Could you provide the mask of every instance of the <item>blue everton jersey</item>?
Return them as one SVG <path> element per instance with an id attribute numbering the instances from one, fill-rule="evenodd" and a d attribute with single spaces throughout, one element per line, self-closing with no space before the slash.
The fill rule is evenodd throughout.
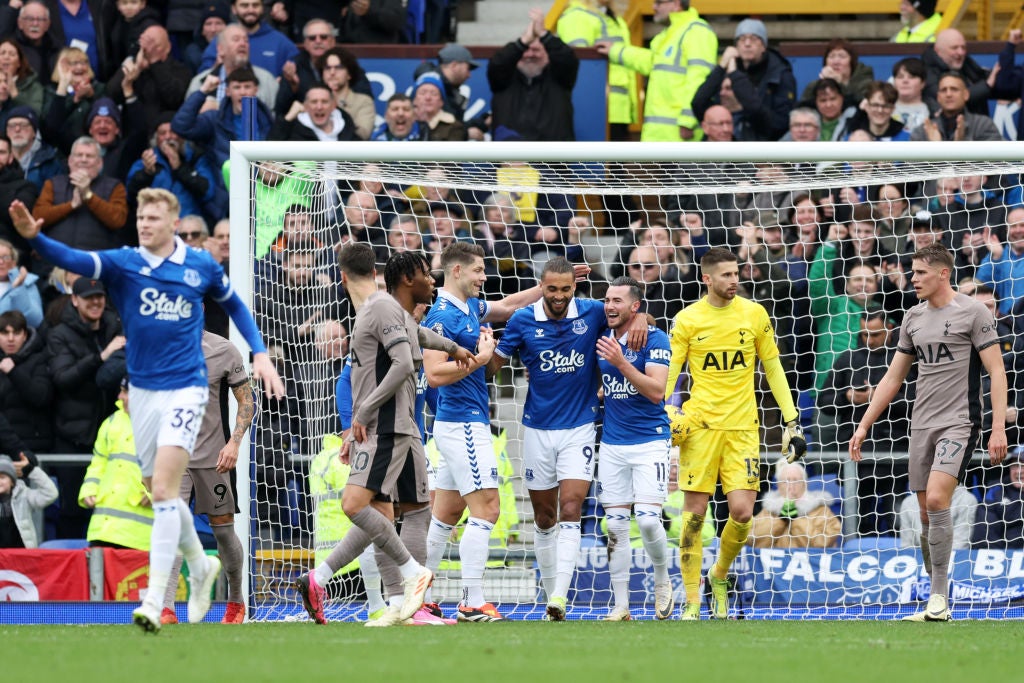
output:
<path id="1" fill-rule="evenodd" d="M 670 427 L 663 400 L 655 404 L 642 395 L 620 371 L 608 361 L 598 358 L 604 397 L 604 416 L 602 442 L 617 445 L 637 444 L 670 438 Z M 625 333 L 619 340 L 623 355 L 630 364 L 643 374 L 648 365 L 669 366 L 671 357 L 670 341 L 666 333 L 654 326 L 649 326 L 647 344 L 640 353 L 627 349 Z"/>
<path id="2" fill-rule="evenodd" d="M 161 259 L 140 248 L 124 248 L 93 253 L 99 264 L 95 275 L 107 285 L 109 295 L 121 316 L 126 338 L 127 367 L 132 385 L 151 390 L 168 390 L 196 386 L 207 387 L 207 373 L 205 360 L 200 350 L 204 325 L 203 298 L 208 292 L 217 303 L 227 300 L 233 294 L 231 286 L 221 267 L 206 251 L 188 247 L 177 239 L 175 251 L 167 258 Z"/>
<path id="3" fill-rule="evenodd" d="M 347 356 L 342 370 L 336 383 L 335 392 L 336 403 L 339 416 L 340 427 L 343 432 L 351 428 L 352 413 L 351 369 L 350 358 Z M 428 387 L 425 374 L 421 366 L 417 380 L 416 398 L 414 407 L 416 423 L 424 442 L 426 441 L 425 430 L 425 415 L 424 411 Z"/>
<path id="4" fill-rule="evenodd" d="M 570 301 L 566 317 L 559 320 L 548 319 L 542 301 L 514 312 L 495 351 L 505 359 L 517 352 L 529 372 L 529 383 L 522 423 L 531 428 L 551 430 L 569 429 L 595 421 L 598 408 L 598 376 L 596 342 L 599 336 L 607 332 L 603 303 L 595 300 L 574 298 Z"/>
<path id="5" fill-rule="evenodd" d="M 465 349 L 476 350 L 480 333 L 480 320 L 485 317 L 489 309 L 487 302 L 481 299 L 472 298 L 462 302 L 445 289 L 439 289 L 437 298 L 425 317 L 423 324 L 438 334 L 454 341 Z M 439 387 L 435 419 L 446 422 L 477 422 L 489 424 L 489 397 L 487 388 L 486 369 L 482 366 L 466 377 L 449 385 Z"/>

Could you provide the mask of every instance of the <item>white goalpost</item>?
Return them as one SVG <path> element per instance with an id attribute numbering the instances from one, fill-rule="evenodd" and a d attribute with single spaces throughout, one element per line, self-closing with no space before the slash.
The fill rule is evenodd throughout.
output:
<path id="1" fill-rule="evenodd" d="M 1010 385 L 1008 429 L 1011 454 L 1022 442 L 1015 409 L 1024 409 L 1024 368 L 1014 349 L 1024 349 L 1024 303 L 1016 313 L 1013 298 L 1024 295 L 1024 273 L 990 263 L 1009 259 L 1017 239 L 1024 259 L 1024 147 L 1018 142 L 915 143 L 911 142 L 638 144 L 634 143 L 319 143 L 233 142 L 230 157 L 231 281 L 253 311 L 288 387 L 287 399 L 270 404 L 261 396 L 246 458 L 239 457 L 237 532 L 250 552 L 245 587 L 251 620 L 303 619 L 304 611 L 291 583 L 324 556 L 345 528 L 338 517 L 344 474 L 329 436 L 338 432 L 334 387 L 352 314 L 339 280 L 336 249 L 348 240 L 369 241 L 381 265 L 395 250 L 422 249 L 435 266 L 440 249 L 455 239 L 482 245 L 489 277 L 482 296 L 493 300 L 534 285 L 545 260 L 559 254 L 593 269 L 577 295 L 601 298 L 609 281 L 626 274 L 646 285 L 648 315 L 668 333 L 674 314 L 702 296 L 696 262 L 708 247 L 725 246 L 740 256 L 741 294 L 764 305 L 772 318 L 789 381 L 810 443 L 803 487 L 777 492 L 772 465 L 778 457 L 782 419 L 760 372 L 756 384 L 762 425 L 761 486 L 753 541 L 734 565 L 733 615 L 748 618 L 892 618 L 918 610 L 930 591 L 907 500 L 906 456 L 913 385 L 899 395 L 873 430 L 863 463 L 850 462 L 845 447 L 865 400 L 891 358 L 903 312 L 917 301 L 909 282 L 909 255 L 929 241 L 940 240 L 955 253 L 955 285 L 995 305 Z M 984 451 L 992 407 L 985 401 L 986 430 L 953 503 L 955 533 L 950 598 L 957 617 L 1024 617 L 1024 543 L 1000 520 L 1002 492 L 1016 481 L 1009 465 L 992 467 Z M 544 612 L 533 556 L 533 518 L 521 471 L 522 410 L 529 379 L 515 360 L 490 383 L 493 432 L 503 434 L 502 514 L 493 536 L 484 592 L 511 618 L 537 618 Z M 584 539 L 569 600 L 569 619 L 601 619 L 612 601 L 600 507 L 591 496 L 584 510 Z M 366 619 L 358 571 L 347 566 L 332 583 L 328 619 Z M 634 617 L 653 618 L 651 565 L 637 538 L 629 585 Z M 457 541 L 435 582 L 434 597 L 450 613 L 460 597 Z M 680 496 L 666 502 L 664 524 L 678 545 Z M 705 569 L 718 547 L 709 526 L 704 551 Z M 681 601 L 677 548 L 672 546 L 672 580 Z M 724 524 L 725 500 L 716 496 L 711 518 Z M 1020 208 L 1021 236 L 1008 226 Z M 777 508 L 793 492 L 800 494 L 795 504 Z M 686 399 L 685 374 L 674 401 Z M 232 342 L 248 350 L 232 325 Z M 875 329 L 888 343 L 871 344 Z"/>

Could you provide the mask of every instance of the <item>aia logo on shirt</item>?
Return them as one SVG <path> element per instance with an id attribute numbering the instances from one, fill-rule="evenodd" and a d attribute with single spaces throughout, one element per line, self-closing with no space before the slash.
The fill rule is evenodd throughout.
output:
<path id="1" fill-rule="evenodd" d="M 141 303 L 139 309 L 139 314 L 147 317 L 151 316 L 158 320 L 175 321 L 192 318 L 193 304 L 183 297 L 179 295 L 173 300 L 165 293 L 153 288 L 145 288 L 140 293 Z"/>

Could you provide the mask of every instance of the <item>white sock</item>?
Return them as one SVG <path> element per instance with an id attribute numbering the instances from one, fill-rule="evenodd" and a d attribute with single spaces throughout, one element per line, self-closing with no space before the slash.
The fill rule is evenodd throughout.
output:
<path id="1" fill-rule="evenodd" d="M 607 551 L 609 571 L 614 598 L 614 607 L 629 607 L 629 577 L 632 555 L 632 549 L 630 545 L 630 517 L 628 508 L 613 508 L 606 511 L 606 523 L 609 540 Z"/>
<path id="2" fill-rule="evenodd" d="M 535 526 L 535 533 L 534 540 L 535 554 L 539 567 L 542 585 L 548 600 L 553 595 L 557 563 L 557 542 L 559 529 L 557 525 L 549 529 L 541 529 Z"/>
<path id="3" fill-rule="evenodd" d="M 316 583 L 322 587 L 324 587 L 333 576 L 334 572 L 333 571 L 326 561 L 315 567 L 314 576 Z"/>
<path id="4" fill-rule="evenodd" d="M 416 560 L 410 557 L 410 559 L 398 567 L 402 575 L 403 579 L 408 579 L 416 576 L 423 568 Z"/>
<path id="5" fill-rule="evenodd" d="M 459 547 L 462 571 L 463 595 L 463 605 L 470 607 L 479 607 L 486 602 L 483 592 L 483 576 L 489 553 L 489 541 L 494 525 L 485 520 L 469 516 Z"/>
<path id="6" fill-rule="evenodd" d="M 381 589 L 381 577 L 377 564 L 374 546 L 370 545 L 365 549 L 358 559 L 367 597 L 367 608 L 370 614 L 387 606 Z"/>
<path id="7" fill-rule="evenodd" d="M 196 531 L 192 514 L 187 503 L 179 498 L 177 507 L 181 525 L 179 532 L 178 548 L 188 564 L 190 576 L 203 575 L 207 570 L 207 559 L 201 542 Z"/>
<path id="8" fill-rule="evenodd" d="M 669 556 L 666 531 L 662 522 L 661 511 L 661 506 L 648 504 L 635 504 L 634 509 L 644 547 L 653 564 L 655 582 L 660 583 L 669 580 L 668 572 Z"/>
<path id="9" fill-rule="evenodd" d="M 568 593 L 575 571 L 581 543 L 581 522 L 559 522 L 559 534 L 557 544 L 557 570 L 554 595 L 563 598 L 567 597 Z"/>
<path id="10" fill-rule="evenodd" d="M 432 517 L 427 536 L 427 549 L 426 566 L 436 573 L 439 567 L 454 527 L 438 520 L 436 517 Z M 427 591 L 425 602 L 432 602 L 432 588 Z"/>
<path id="11" fill-rule="evenodd" d="M 171 499 L 167 501 L 153 502 L 154 519 L 151 534 L 151 543 L 148 592 L 145 601 L 152 605 L 162 606 L 171 569 L 177 552 L 181 530 L 181 521 L 178 510 L 181 500 Z"/>

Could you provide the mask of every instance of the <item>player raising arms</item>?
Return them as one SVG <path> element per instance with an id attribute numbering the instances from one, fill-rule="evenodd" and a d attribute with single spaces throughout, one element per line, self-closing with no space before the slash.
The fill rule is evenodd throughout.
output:
<path id="1" fill-rule="evenodd" d="M 166 190 L 146 189 L 138 193 L 137 225 L 140 247 L 93 252 L 74 250 L 40 233 L 43 221 L 34 219 L 25 205 L 16 199 L 8 208 L 14 226 L 42 257 L 67 270 L 104 281 L 125 327 L 132 426 L 144 481 L 151 492 L 154 515 L 150 556 L 149 591 L 141 606 L 133 612 L 133 621 L 147 632 L 159 631 L 163 597 L 176 552 L 180 550 L 189 566 L 191 587 L 188 611 L 189 622 L 202 622 L 210 605 L 210 592 L 221 567 L 219 560 L 205 555 L 187 505 L 178 497 L 181 480 L 195 445 L 207 402 L 207 372 L 202 350 L 203 296 L 208 293 L 225 309 L 253 351 L 253 376 L 262 380 L 268 396 L 283 397 L 284 387 L 268 356 L 250 312 L 232 288 L 220 265 L 206 251 L 189 248 L 175 236 L 180 206 L 176 197 Z"/>
<path id="2" fill-rule="evenodd" d="M 729 518 L 722 533 L 717 559 L 708 575 L 712 595 L 711 618 L 728 618 L 728 593 L 727 572 L 748 538 L 755 499 L 759 486 L 759 420 L 754 388 L 755 356 L 759 358 L 785 423 L 782 445 L 783 453 L 792 462 L 803 455 L 807 449 L 768 315 L 762 305 L 736 296 L 739 278 L 738 258 L 725 248 L 713 247 L 700 260 L 701 277 L 708 295 L 676 315 L 670 335 L 672 355 L 664 397 L 671 397 L 685 362 L 691 375 L 690 397 L 681 408 L 690 432 L 680 447 L 678 485 L 685 493 L 680 544 L 680 566 L 687 599 L 680 619 L 698 621 L 700 612 L 699 584 L 702 555 L 702 530 L 709 498 L 719 480 L 727 498 Z"/>
<path id="3" fill-rule="evenodd" d="M 573 264 L 558 255 L 545 262 L 541 275 L 542 300 L 513 314 L 488 366 L 488 375 L 494 375 L 517 350 L 530 375 L 523 416 L 525 431 L 523 446 L 524 477 L 534 511 L 535 527 L 535 551 L 548 603 L 546 609 L 549 621 L 564 621 L 567 599 L 581 543 L 581 510 L 592 479 L 595 448 L 595 423 L 598 407 L 597 341 L 607 330 L 602 302 L 574 297 L 576 282 Z M 642 347 L 646 340 L 647 321 L 637 319 L 633 324 L 642 330 L 638 343 L 633 343 L 631 330 L 631 346 Z"/>
<path id="4" fill-rule="evenodd" d="M 925 610 L 904 619 L 910 621 L 947 621 L 951 619 L 948 603 L 948 567 L 953 539 L 953 528 L 950 510 L 954 489 L 963 479 L 972 454 L 979 444 L 983 409 L 981 370 L 982 364 L 991 378 L 992 430 L 987 447 L 992 465 L 1000 464 L 1007 452 L 1005 425 L 1007 386 L 996 323 L 987 308 L 977 300 L 953 290 L 949 280 L 953 267 L 953 255 L 940 244 L 932 244 L 913 253 L 911 282 L 921 303 L 906 312 L 896 352 L 848 446 L 852 461 L 861 461 L 861 448 L 870 428 L 895 396 L 914 363 L 918 365 L 917 389 L 912 414 L 909 465 L 910 490 L 917 492 L 922 523 L 921 545 L 925 566 L 931 578 L 931 592 Z"/>
<path id="5" fill-rule="evenodd" d="M 597 344 L 605 409 L 600 455 L 599 482 L 600 499 L 605 511 L 608 536 L 609 568 L 614 597 L 614 607 L 604 620 L 611 621 L 631 620 L 629 605 L 629 577 L 632 555 L 630 540 L 630 506 L 633 505 L 643 544 L 654 566 L 655 615 L 659 619 L 669 619 L 674 605 L 672 587 L 668 573 L 668 552 L 666 532 L 662 522 L 662 506 L 666 498 L 670 458 L 670 425 L 664 406 L 664 390 L 671 353 L 667 334 L 653 326 L 648 327 L 648 342 L 639 354 L 627 349 L 625 332 L 639 314 L 643 293 L 641 284 L 630 277 L 619 277 L 611 282 L 605 295 L 604 310 L 610 335 L 599 337 Z"/>
<path id="6" fill-rule="evenodd" d="M 425 257 L 419 252 L 394 253 L 384 268 L 386 292 L 375 292 L 367 298 L 357 312 L 350 351 L 353 414 L 349 438 L 342 447 L 341 458 L 352 466 L 342 497 L 342 510 L 354 525 L 323 563 L 295 582 L 308 613 L 318 623 L 327 623 L 323 613 L 324 585 L 342 567 L 354 560 L 371 542 L 398 565 L 405 584 L 403 603 L 393 622 L 398 623 L 409 618 L 422 607 L 424 595 L 434 575 L 413 558 L 394 528 L 394 506 L 387 494 L 393 491 L 408 458 L 427 462 L 415 418 L 416 376 L 422 361 L 421 345 L 443 351 L 464 365 L 473 362 L 473 353 L 417 324 L 412 314 L 417 304 L 431 303 L 434 283 Z"/>

